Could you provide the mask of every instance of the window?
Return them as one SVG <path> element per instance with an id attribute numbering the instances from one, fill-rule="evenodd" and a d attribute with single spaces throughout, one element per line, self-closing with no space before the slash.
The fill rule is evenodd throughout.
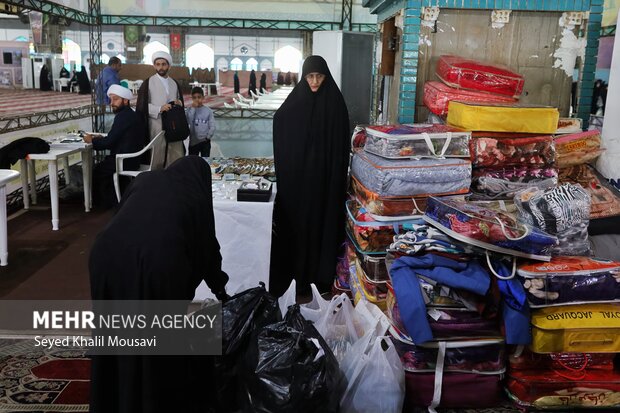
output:
<path id="1" fill-rule="evenodd" d="M 217 69 L 220 70 L 227 70 L 229 66 L 228 61 L 228 60 L 222 57 L 217 60 Z"/>
<path id="2" fill-rule="evenodd" d="M 273 66 L 272 62 L 268 59 L 265 59 L 261 61 L 260 66 L 260 70 L 263 71 L 268 71 L 272 69 L 273 67 Z"/>
<path id="3" fill-rule="evenodd" d="M 240 58 L 235 58 L 231 60 L 230 65 L 230 69 L 233 70 L 243 70 L 243 63 Z"/>
<path id="4" fill-rule="evenodd" d="M 169 48 L 160 42 L 156 41 L 152 41 L 144 47 L 143 52 L 143 63 L 151 65 L 152 63 L 152 54 L 158 51 L 163 51 L 169 53 Z"/>
<path id="5" fill-rule="evenodd" d="M 186 66 L 192 68 L 198 68 L 202 69 L 214 67 L 214 50 L 206 44 L 200 42 L 193 45 L 187 49 L 186 54 Z"/>
<path id="6" fill-rule="evenodd" d="M 104 52 L 101 56 L 100 61 L 103 64 L 108 64 L 110 57 L 110 56 L 105 53 Z"/>
<path id="7" fill-rule="evenodd" d="M 258 70 L 258 63 L 256 59 L 252 58 L 251 58 L 247 60 L 245 66 L 246 66 L 246 70 L 250 71 L 251 70 Z"/>
<path id="8" fill-rule="evenodd" d="M 300 70 L 302 59 L 302 55 L 300 51 L 293 47 L 288 45 L 283 47 L 275 52 L 274 61 L 274 66 L 279 69 L 283 72 L 292 72 L 296 73 Z"/>
<path id="9" fill-rule="evenodd" d="M 15 38 L 14 41 L 21 41 L 28 42 L 28 38 L 24 36 L 19 36 Z"/>

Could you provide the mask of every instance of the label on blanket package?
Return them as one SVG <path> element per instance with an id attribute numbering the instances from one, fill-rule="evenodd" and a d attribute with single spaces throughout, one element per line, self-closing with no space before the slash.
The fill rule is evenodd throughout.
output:
<path id="1" fill-rule="evenodd" d="M 169 300 L 115 301 L 54 301 L 50 300 L 32 301 L 0 300 L 0 329 L 22 336 L 27 334 L 32 337 L 26 344 L 31 344 L 33 348 L 61 349 L 86 348 L 92 355 L 220 355 L 222 351 L 222 311 L 220 302 L 203 308 L 188 308 L 190 302 Z"/>
<path id="2" fill-rule="evenodd" d="M 537 310 L 532 313 L 532 325 L 538 328 L 551 330 L 558 329 L 615 328 L 620 328 L 620 303 L 618 304 L 599 304 L 577 305 L 550 307 Z"/>

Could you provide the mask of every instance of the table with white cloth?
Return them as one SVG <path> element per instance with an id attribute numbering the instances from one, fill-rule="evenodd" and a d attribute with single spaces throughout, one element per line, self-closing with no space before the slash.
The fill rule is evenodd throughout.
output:
<path id="1" fill-rule="evenodd" d="M 239 202 L 229 199 L 213 199 L 216 234 L 220 247 L 222 258 L 222 268 L 230 277 L 226 290 L 231 295 L 241 290 L 258 286 L 262 281 L 268 289 L 269 282 L 272 222 L 275 194 L 275 184 L 270 202 Z M 207 298 L 215 298 L 203 280 L 195 292 L 194 301 L 202 301 Z"/>
<path id="2" fill-rule="evenodd" d="M 22 175 L 22 187 L 24 203 L 24 208 L 29 210 L 30 204 L 30 199 L 28 195 L 28 177 L 30 177 L 31 194 L 33 199 L 33 203 L 36 203 L 36 174 L 34 162 L 38 160 L 48 161 L 48 165 L 50 192 L 52 219 L 52 230 L 59 230 L 59 209 L 58 186 L 58 161 L 62 162 L 65 170 L 65 176 L 69 177 L 68 164 L 67 160 L 70 155 L 77 154 L 81 155 L 84 186 L 84 199 L 85 211 L 89 212 L 92 205 L 91 187 L 92 173 L 92 144 L 77 141 L 73 142 L 62 142 L 63 138 L 60 137 L 55 139 L 48 139 L 50 146 L 49 152 L 38 154 L 29 154 L 26 158 L 20 160 Z"/>

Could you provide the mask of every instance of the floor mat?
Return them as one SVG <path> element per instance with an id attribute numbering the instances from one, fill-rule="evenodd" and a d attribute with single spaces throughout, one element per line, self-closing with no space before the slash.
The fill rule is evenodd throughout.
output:
<path id="1" fill-rule="evenodd" d="M 71 412 L 76 413 L 88 412 L 90 376 L 90 360 L 85 357 L 86 350 L 62 349 L 45 350 L 32 347 L 32 341 L 25 341 L 2 347 L 0 353 L 0 412 Z"/>

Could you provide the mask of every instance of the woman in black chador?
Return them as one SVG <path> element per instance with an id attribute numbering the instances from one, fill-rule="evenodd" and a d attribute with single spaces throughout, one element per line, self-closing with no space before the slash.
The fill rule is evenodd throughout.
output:
<path id="1" fill-rule="evenodd" d="M 259 89 L 259 90 L 261 93 L 265 93 L 267 88 L 266 83 L 266 74 L 264 73 L 262 73 L 260 78 Z"/>
<path id="2" fill-rule="evenodd" d="M 350 148 L 350 137 L 348 111 L 341 92 L 332 77 L 325 60 L 319 56 L 310 56 L 304 62 L 301 80 L 275 114 L 273 126 L 274 153 L 277 182 L 277 191 L 274 215 L 274 230 L 270 282 L 270 292 L 279 296 L 285 291 L 293 278 L 297 281 L 298 291 L 303 293 L 308 290 L 310 283 L 315 283 L 321 292 L 329 290 L 334 279 L 338 253 L 344 238 L 346 187 Z"/>
<path id="3" fill-rule="evenodd" d="M 142 173 L 134 181 L 123 198 L 118 212 L 97 237 L 91 251 L 89 264 L 92 300 L 179 300 L 189 302 L 193 299 L 196 288 L 203 279 L 219 300 L 226 299 L 225 286 L 228 280 L 227 274 L 222 271 L 220 249 L 215 235 L 210 168 L 201 157 L 189 156 L 180 159 L 164 170 Z M 209 402 L 203 399 L 205 389 L 191 388 L 203 385 L 199 378 L 209 372 L 195 371 L 199 359 L 189 356 L 92 356 L 90 413 L 183 412 L 204 411 Z"/>
<path id="4" fill-rule="evenodd" d="M 43 65 L 40 72 L 39 82 L 41 91 L 48 91 L 52 90 L 52 85 L 50 73 L 46 65 Z"/>
<path id="5" fill-rule="evenodd" d="M 234 83 L 234 92 L 235 94 L 240 92 L 240 83 L 238 73 L 239 72 L 235 71 L 233 79 Z"/>
<path id="6" fill-rule="evenodd" d="M 91 92 L 91 87 L 90 82 L 85 66 L 82 65 L 81 70 L 81 71 L 77 73 L 77 80 L 79 88 L 79 94 L 90 94 Z"/>
<path id="7" fill-rule="evenodd" d="M 250 92 L 254 92 L 252 93 L 256 94 L 256 74 L 254 70 L 253 69 L 250 73 L 249 80 L 249 88 L 248 93 L 251 96 Z"/>

